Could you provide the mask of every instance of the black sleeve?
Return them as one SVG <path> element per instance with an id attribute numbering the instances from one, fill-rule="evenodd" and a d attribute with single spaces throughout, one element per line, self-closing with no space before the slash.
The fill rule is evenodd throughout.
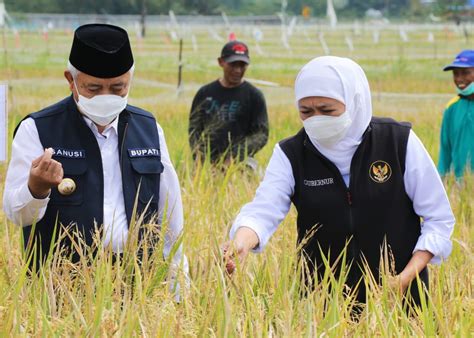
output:
<path id="1" fill-rule="evenodd" d="M 202 135 L 204 128 L 204 120 L 203 122 L 204 113 L 205 97 L 203 88 L 201 88 L 196 94 L 193 100 L 190 113 L 189 120 L 188 134 L 190 147 L 194 156 L 199 152 L 204 145 L 200 143 L 202 143 Z"/>
<path id="2" fill-rule="evenodd" d="M 265 146 L 268 140 L 269 129 L 269 125 L 266 104 L 263 94 L 256 88 L 252 93 L 249 105 L 251 110 L 250 114 L 251 118 L 248 132 L 243 141 L 236 145 L 233 150 L 234 156 L 238 155 L 240 159 L 244 158 L 246 153 L 250 156 L 252 156 Z"/>

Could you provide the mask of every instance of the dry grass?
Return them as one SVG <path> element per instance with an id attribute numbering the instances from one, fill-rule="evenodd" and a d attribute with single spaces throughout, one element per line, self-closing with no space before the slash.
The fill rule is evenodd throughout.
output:
<path id="1" fill-rule="evenodd" d="M 184 93 L 177 99 L 174 89 L 177 65 L 177 43 L 169 40 L 166 30 L 152 31 L 149 38 L 141 44 L 133 40 L 137 66 L 130 102 L 154 112 L 165 131 L 168 146 L 181 183 L 185 216 L 184 246 L 190 262 L 191 287 L 177 305 L 165 284 L 164 277 L 168 269 L 167 262 L 159 259 L 131 283 L 130 267 L 113 266 L 106 254 L 101 255 L 91 264 L 74 268 L 75 278 L 71 278 L 71 266 L 63 261 L 60 268 L 46 268 L 38 278 L 27 278 L 20 248 L 20 230 L 1 215 L 3 225 L 0 230 L 0 335 L 63 336 L 305 336 L 402 336 L 415 335 L 468 336 L 474 334 L 473 265 L 473 176 L 469 176 L 460 187 L 451 177 L 446 183 L 457 221 L 453 239 L 453 253 L 445 264 L 431 269 L 430 301 L 415 317 L 408 317 L 401 307 L 400 297 L 385 290 L 377 290 L 369 295 L 367 309 L 357 324 L 352 321 L 348 309 L 350 298 L 341 297 L 341 283 L 330 276 L 308 297 L 298 296 L 296 250 L 295 211 L 291 211 L 263 254 L 251 256 L 246 265 L 233 279 L 226 278 L 222 268 L 219 246 L 226 238 L 231 223 L 241 206 L 252 198 L 260 178 L 233 165 L 223 172 L 208 167 L 194 168 L 187 142 L 187 121 L 191 100 L 198 86 L 219 76 L 216 58 L 222 43 L 211 40 L 205 28 L 196 28 L 193 32 L 199 41 L 199 52 L 193 52 L 189 38 L 185 39 Z M 443 106 L 453 89 L 450 76 L 439 69 L 466 45 L 460 33 L 442 30 L 435 32 L 436 44 L 426 42 L 427 31 L 412 32 L 408 43 L 402 45 L 396 31 L 382 31 L 380 44 L 374 46 L 370 30 L 354 36 L 355 51 L 349 52 L 343 38 L 352 31 L 328 31 L 325 36 L 334 54 L 354 57 L 366 70 L 374 92 L 414 94 L 410 96 L 395 97 L 374 94 L 374 114 L 410 121 L 433 158 L 437 159 L 439 130 Z M 21 46 L 16 46 L 12 35 L 7 36 L 7 51 L 0 56 L 2 80 L 10 82 L 10 133 L 23 116 L 52 103 L 69 94 L 62 76 L 71 40 L 69 33 L 55 32 L 45 43 L 37 32 L 21 34 Z M 293 102 L 292 84 L 297 71 L 310 57 L 322 54 L 315 27 L 309 30 L 307 38 L 300 28 L 291 40 L 292 52 L 285 51 L 279 43 L 279 29 L 266 27 L 262 48 L 267 56 L 257 55 L 253 47 L 253 63 L 248 72 L 248 77 L 278 82 L 279 88 L 263 87 L 269 110 L 271 129 L 269 143 L 256 157 L 264 168 L 276 141 L 293 134 L 301 127 Z M 244 40 L 251 41 L 251 29 L 235 32 Z M 6 166 L 0 168 L 0 185 L 4 180 Z"/>

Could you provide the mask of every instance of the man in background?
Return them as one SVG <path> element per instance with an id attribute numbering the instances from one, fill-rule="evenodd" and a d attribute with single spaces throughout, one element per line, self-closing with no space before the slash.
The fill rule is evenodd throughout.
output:
<path id="1" fill-rule="evenodd" d="M 444 112 L 441 130 L 440 143 L 440 151 L 438 167 L 441 176 L 444 176 L 453 170 L 457 179 L 461 178 L 467 170 L 474 171 L 474 50 L 465 50 L 458 54 L 453 62 L 444 68 L 444 71 L 452 70 L 454 83 L 458 95 L 449 102 Z"/>
<path id="2" fill-rule="evenodd" d="M 200 88 L 194 98 L 191 108 L 189 126 L 189 142 L 195 159 L 204 160 L 209 153 L 212 164 L 221 161 L 228 162 L 232 159 L 242 161 L 258 152 L 266 143 L 268 139 L 268 119 L 265 100 L 262 92 L 244 79 L 244 75 L 250 62 L 248 47 L 242 41 L 231 41 L 223 46 L 218 62 L 223 71 L 222 77 Z M 254 163 L 251 159 L 250 163 Z"/>

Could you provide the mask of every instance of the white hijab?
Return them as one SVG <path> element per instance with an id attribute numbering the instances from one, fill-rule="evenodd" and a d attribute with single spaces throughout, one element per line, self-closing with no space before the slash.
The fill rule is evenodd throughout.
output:
<path id="1" fill-rule="evenodd" d="M 295 82 L 295 89 L 296 105 L 301 98 L 316 96 L 333 98 L 345 104 L 346 110 L 352 121 L 352 123 L 343 139 L 330 147 L 324 146 L 313 140 L 311 140 L 315 147 L 326 157 L 337 166 L 342 175 L 346 175 L 350 173 L 350 166 L 352 158 L 358 146 L 361 142 L 363 134 L 371 121 L 372 115 L 371 95 L 368 82 L 364 72 L 360 66 L 351 59 L 332 56 L 323 56 L 315 58 L 305 65 L 300 71 Z"/>

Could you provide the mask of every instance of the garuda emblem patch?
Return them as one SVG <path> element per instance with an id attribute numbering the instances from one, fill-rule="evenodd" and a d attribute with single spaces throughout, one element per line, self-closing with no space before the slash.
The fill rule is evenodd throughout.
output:
<path id="1" fill-rule="evenodd" d="M 379 160 L 372 163 L 369 169 L 369 175 L 372 180 L 377 183 L 383 183 L 387 182 L 390 178 L 392 173 L 392 170 L 390 166 L 387 162 L 380 160 Z"/>

